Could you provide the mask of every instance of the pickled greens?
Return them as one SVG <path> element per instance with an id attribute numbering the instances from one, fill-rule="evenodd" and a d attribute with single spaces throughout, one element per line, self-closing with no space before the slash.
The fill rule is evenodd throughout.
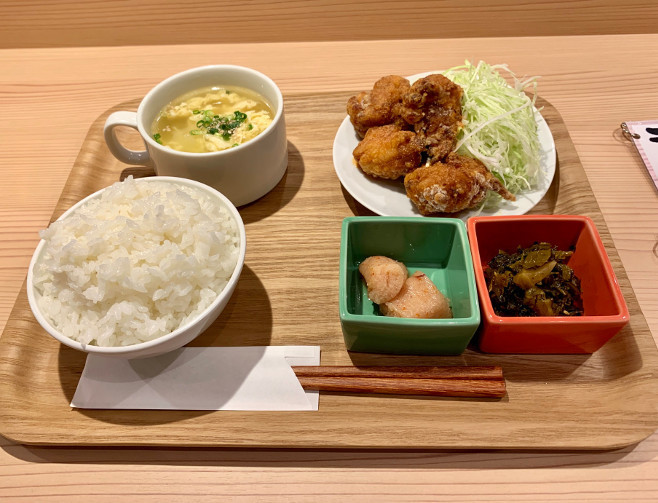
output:
<path id="1" fill-rule="evenodd" d="M 541 170 L 541 152 L 534 106 L 536 93 L 531 99 L 524 91 L 529 88 L 536 90 L 536 77 L 521 81 L 503 64 L 489 65 L 481 61 L 475 66 L 466 60 L 465 65 L 452 68 L 442 73 L 448 78 L 462 87 L 464 92 L 462 100 L 463 126 L 458 136 L 458 141 L 455 149 L 458 153 L 476 158 L 483 162 L 496 177 L 500 179 L 507 189 L 514 194 L 534 188 Z M 490 192 L 484 204 L 488 206 L 498 203 L 501 198 L 497 194 Z M 512 83 L 510 84 L 499 71 L 504 71 Z"/>
<path id="2" fill-rule="evenodd" d="M 516 252 L 508 253 L 502 250 L 490 260 L 484 271 L 487 287 L 495 314 L 501 316 L 582 316 L 584 311 L 581 295 L 581 285 L 579 279 L 567 264 L 573 253 L 573 250 L 563 251 L 548 243 L 542 242 L 534 244 L 527 248 L 518 247 Z"/>

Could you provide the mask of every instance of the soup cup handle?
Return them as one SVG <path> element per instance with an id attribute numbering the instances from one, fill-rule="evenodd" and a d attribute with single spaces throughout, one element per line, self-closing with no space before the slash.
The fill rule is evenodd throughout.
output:
<path id="1" fill-rule="evenodd" d="M 138 165 L 146 164 L 151 159 L 147 150 L 137 151 L 131 150 L 123 146 L 119 141 L 116 135 L 115 128 L 118 126 L 126 126 L 138 130 L 137 121 L 137 116 L 136 112 L 122 111 L 111 113 L 104 124 L 104 136 L 106 144 L 113 155 L 122 162 L 129 164 Z"/>

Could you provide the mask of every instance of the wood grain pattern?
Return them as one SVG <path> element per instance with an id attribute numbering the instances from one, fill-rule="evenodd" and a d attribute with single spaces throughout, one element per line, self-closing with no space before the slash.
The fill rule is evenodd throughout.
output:
<path id="1" fill-rule="evenodd" d="M 453 400 L 325 394 L 317 413 L 305 414 L 302 422 L 290 420 L 296 413 L 72 410 L 68 406 L 84 364 L 85 354 L 59 345 L 40 328 L 30 313 L 23 287 L 0 341 L 0 433 L 23 443 L 58 445 L 113 445 L 403 448 L 556 448 L 593 449 L 618 447 L 642 440 L 658 427 L 655 415 L 658 351 L 633 293 L 563 121 L 554 107 L 540 97 L 538 103 L 556 141 L 559 171 L 547 195 L 532 212 L 539 213 L 578 213 L 592 216 L 606 246 L 631 312 L 631 323 L 595 355 L 550 356 L 485 355 L 472 348 L 459 357 L 408 357 L 346 353 L 337 314 L 338 253 L 342 218 L 355 214 L 370 214 L 342 190 L 333 170 L 330 151 L 317 146 L 330 144 L 350 93 L 290 94 L 286 103 L 290 160 L 286 175 L 273 191 L 255 203 L 241 208 L 249 243 L 243 272 L 235 293 L 220 318 L 192 346 L 314 344 L 322 346 L 322 365 L 500 365 L 508 382 L 508 396 L 502 401 Z M 151 169 L 127 168 L 113 158 L 100 139 L 105 118 L 112 110 L 137 108 L 137 100 L 115 106 L 93 123 L 52 217 L 56 218 L 79 199 L 128 175 L 151 176 Z M 427 426 L 435 422 L 441 423 L 441 434 Z M 406 435 L 399 436 L 399 424 L 406 424 Z"/>
<path id="2" fill-rule="evenodd" d="M 388 0 L 322 0 L 310 2 L 295 0 L 267 1 L 263 0 L 214 2 L 201 0 L 191 4 L 174 0 L 103 1 L 33 0 L 23 2 L 2 0 L 3 28 L 0 32 L 0 48 L 35 47 L 57 47 L 269 42 L 444 38 L 467 37 L 504 37 L 646 33 L 658 33 L 658 4 L 650 0 L 581 0 L 577 1 L 549 0 L 538 2 L 523 0 L 488 0 L 465 3 L 459 0 L 414 0 L 402 3 Z"/>
<path id="3" fill-rule="evenodd" d="M 521 75 L 541 75 L 540 91 L 561 113 L 654 337 L 658 334 L 658 230 L 658 195 L 633 147 L 616 133 L 621 120 L 656 119 L 655 84 L 658 80 L 658 35 L 578 37 L 408 40 L 357 42 L 118 47 L 34 50 L 0 50 L 0 162 L 3 172 L 0 194 L 0 331 L 4 327 L 23 282 L 31 253 L 51 215 L 89 128 L 100 112 L 120 102 L 144 95 L 155 83 L 174 73 L 196 66 L 224 61 L 251 66 L 273 77 L 285 94 L 362 90 L 385 72 L 407 75 L 460 64 L 465 58 L 507 63 Z M 480 502 L 485 501 L 654 502 L 658 493 L 658 433 L 635 445 L 608 451 L 378 450 L 323 450 L 151 448 L 58 448 L 20 445 L 0 436 L 0 499 L 4 503 L 31 501 L 51 503 L 196 501 L 339 502 Z M 33 121 L 16 118 L 38 116 L 43 134 L 35 146 Z M 331 147 L 305 144 L 300 157 Z M 440 432 L 442 425 L 434 420 L 430 426 Z M 405 435 L 408 428 L 400 424 L 398 434 Z M 542 388 L 541 375 L 536 375 L 536 387 Z M 606 378 L 606 370 L 598 370 L 601 379 Z"/>
<path id="4" fill-rule="evenodd" d="M 362 502 L 482 502 L 577 501 L 626 503 L 630 501 L 650 503 L 654 500 L 658 485 L 655 480 L 656 463 L 651 456 L 657 446 L 655 441 L 646 441 L 636 447 L 606 452 L 469 452 L 387 451 L 374 452 L 347 450 L 312 451 L 298 450 L 206 449 L 43 448 L 14 445 L 0 438 L 0 446 L 5 453 L 0 473 L 0 494 L 4 502 L 31 501 L 47 502 L 130 501 L 148 502 L 177 501 L 213 502 L 218 501 L 243 502 L 263 501 L 276 503 L 299 502 L 342 503 L 347 498 Z"/>

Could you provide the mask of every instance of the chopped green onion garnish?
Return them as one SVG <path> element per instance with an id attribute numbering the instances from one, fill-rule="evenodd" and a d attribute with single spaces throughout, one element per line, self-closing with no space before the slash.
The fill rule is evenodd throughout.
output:
<path id="1" fill-rule="evenodd" d="M 203 133 L 199 130 L 191 130 L 190 133 L 190 135 L 199 135 Z"/>
<path id="2" fill-rule="evenodd" d="M 157 143 L 162 144 L 161 137 L 161 136 L 159 133 L 155 133 L 153 136 L 154 139 Z"/>
<path id="3" fill-rule="evenodd" d="M 247 120 L 247 114 L 240 111 L 234 111 L 233 115 L 222 117 L 218 115 L 214 115 L 210 109 L 203 111 L 194 111 L 203 114 L 202 118 L 196 122 L 196 127 L 200 129 L 194 131 L 189 134 L 203 134 L 205 133 L 213 135 L 217 134 L 221 132 L 221 136 L 225 141 L 229 141 L 237 128 L 238 128 Z M 247 128 L 250 130 L 254 127 L 250 123 Z"/>
<path id="4" fill-rule="evenodd" d="M 247 128 L 248 130 L 252 130 L 253 128 L 253 124 L 249 123 L 251 124 L 248 124 Z"/>

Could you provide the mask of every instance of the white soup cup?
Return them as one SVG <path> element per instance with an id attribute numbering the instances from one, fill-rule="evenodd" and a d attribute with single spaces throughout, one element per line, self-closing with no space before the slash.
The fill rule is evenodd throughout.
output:
<path id="1" fill-rule="evenodd" d="M 275 187 L 283 176 L 287 167 L 288 156 L 283 98 L 280 90 L 270 78 L 255 70 L 244 67 L 229 65 L 214 65 L 195 68 L 176 74 L 161 82 L 148 92 L 139 105 L 137 112 L 123 111 L 114 112 L 107 118 L 104 128 L 105 141 L 113 155 L 123 163 L 139 165 L 153 165 L 157 175 L 187 178 L 209 185 L 222 193 L 236 206 L 248 204 L 263 196 Z M 247 88 L 260 94 L 272 107 L 274 114 L 273 122 L 259 135 L 239 146 L 222 151 L 206 153 L 190 153 L 173 150 L 156 142 L 152 137 L 151 126 L 162 109 L 173 100 L 186 93 L 209 86 L 233 86 Z M 126 126 L 136 129 L 143 139 L 146 149 L 142 151 L 129 150 L 119 142 L 114 129 L 119 126 Z"/>

